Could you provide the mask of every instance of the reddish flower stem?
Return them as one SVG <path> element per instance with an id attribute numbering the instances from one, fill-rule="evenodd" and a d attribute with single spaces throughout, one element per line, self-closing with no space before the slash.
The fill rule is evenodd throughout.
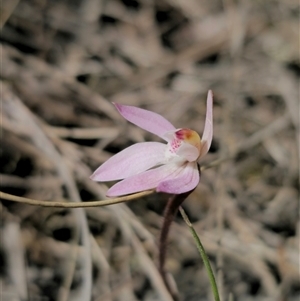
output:
<path id="1" fill-rule="evenodd" d="M 178 195 L 172 195 L 169 199 L 164 211 L 164 216 L 163 223 L 160 234 L 159 243 L 159 270 L 165 284 L 172 296 L 174 300 L 178 300 L 177 293 L 172 290 L 166 276 L 166 272 L 164 268 L 165 264 L 167 248 L 167 241 L 170 228 L 173 221 L 177 213 L 179 208 L 183 202 L 189 195 L 194 190 Z"/>

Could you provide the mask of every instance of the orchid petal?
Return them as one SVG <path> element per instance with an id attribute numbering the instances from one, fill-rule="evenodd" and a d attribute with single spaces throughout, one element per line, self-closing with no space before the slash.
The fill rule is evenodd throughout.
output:
<path id="1" fill-rule="evenodd" d="M 162 138 L 166 141 L 169 142 L 173 140 L 174 138 L 174 136 L 176 132 L 177 131 L 181 129 L 172 129 L 174 130 L 170 130 L 164 133 Z"/>
<path id="2" fill-rule="evenodd" d="M 115 103 L 114 104 L 121 115 L 126 119 L 132 123 L 147 131 L 152 133 L 164 139 L 163 135 L 168 131 L 175 130 L 175 127 L 167 120 L 162 116 L 156 113 L 143 109 L 132 106 L 128 106 Z"/>
<path id="3" fill-rule="evenodd" d="M 130 177 L 123 180 L 123 181 L 119 182 L 114 185 L 108 190 L 106 195 L 109 197 L 124 195 L 133 193 L 145 190 L 153 189 L 158 186 L 158 184 L 164 180 L 175 177 L 182 169 L 176 164 L 167 164 L 144 172 Z"/>
<path id="4" fill-rule="evenodd" d="M 207 99 L 206 116 L 204 128 L 201 145 L 202 144 L 200 153 L 200 157 L 204 156 L 208 152 L 211 145 L 213 134 L 213 94 L 211 90 L 208 91 Z"/>
<path id="5" fill-rule="evenodd" d="M 166 145 L 162 143 L 156 142 L 144 142 L 142 143 L 138 143 L 131 146 L 118 153 L 105 162 L 95 171 L 91 177 L 92 180 L 99 181 L 109 181 L 123 179 L 139 173 L 144 171 L 159 164 L 164 160 L 164 156 Z"/>
<path id="6" fill-rule="evenodd" d="M 172 178 L 170 178 L 159 183 L 156 189 L 157 192 L 163 192 L 173 194 L 179 194 L 187 192 L 193 190 L 198 184 L 200 179 L 200 175 L 197 167 L 197 163 L 196 162 L 192 162 L 187 164 L 186 164 L 179 174 Z"/>

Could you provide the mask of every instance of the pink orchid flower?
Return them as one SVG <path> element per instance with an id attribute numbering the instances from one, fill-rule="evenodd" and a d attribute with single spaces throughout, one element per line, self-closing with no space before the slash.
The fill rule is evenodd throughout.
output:
<path id="1" fill-rule="evenodd" d="M 156 188 L 156 192 L 163 192 L 173 194 L 180 194 L 193 190 L 199 182 L 200 178 L 197 161 L 207 153 L 211 145 L 213 133 L 213 96 L 212 91 L 208 91 L 206 117 L 202 141 L 196 132 L 192 130 L 184 128 L 177 129 L 167 120 L 159 114 L 146 110 L 132 106 L 128 106 L 114 103 L 115 107 L 124 118 L 143 129 L 156 135 L 165 140 L 167 144 L 156 142 L 147 142 L 137 143 L 116 154 L 98 168 L 91 177 L 92 180 L 101 182 L 118 180 L 122 180 L 111 187 L 107 192 L 107 196 L 111 197 L 129 194 Z"/>

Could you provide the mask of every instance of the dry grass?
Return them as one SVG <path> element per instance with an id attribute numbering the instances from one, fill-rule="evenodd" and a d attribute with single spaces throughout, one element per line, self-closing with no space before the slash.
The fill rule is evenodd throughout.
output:
<path id="1" fill-rule="evenodd" d="M 1 93 L 2 140 L 1 145 L 1 190 L 12 194 L 43 200 L 55 200 L 66 198 L 71 201 L 85 201 L 105 198 L 106 185 L 91 182 L 88 178 L 92 171 L 113 154 L 133 143 L 156 138 L 124 121 L 111 105 L 111 101 L 147 108 L 163 115 L 178 127 L 189 127 L 201 133 L 204 125 L 205 99 L 208 89 L 212 89 L 215 95 L 214 118 L 215 133 L 211 151 L 202 165 L 221 159 L 219 164 L 203 172 L 200 184 L 184 205 L 200 236 L 214 266 L 224 301 L 232 294 L 235 300 L 250 301 L 297 301 L 300 293 L 299 274 L 299 32 L 299 2 L 295 1 L 171 0 L 156 1 L 136 0 L 79 0 L 75 1 L 3 0 L 1 10 L 2 42 Z M 1 201 L 3 244 L 0 249 L 2 300 L 135 301 L 171 300 L 157 270 L 157 240 L 167 197 L 163 195 L 152 195 L 143 199 L 103 208 L 65 210 L 35 207 Z M 212 300 L 207 276 L 188 229 L 179 217 L 171 230 L 167 266 L 183 301 Z"/>

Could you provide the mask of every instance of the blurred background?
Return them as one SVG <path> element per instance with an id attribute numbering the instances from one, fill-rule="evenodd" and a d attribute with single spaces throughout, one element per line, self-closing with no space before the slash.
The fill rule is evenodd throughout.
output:
<path id="1" fill-rule="evenodd" d="M 214 93 L 214 138 L 210 152 L 200 163 L 203 168 L 220 159 L 225 159 L 202 172 L 200 184 L 184 203 L 184 207 L 202 240 L 216 273 L 222 300 L 265 301 L 297 301 L 300 296 L 299 271 L 299 59 L 299 0 L 242 1 L 226 0 L 83 0 L 1 0 L 1 190 L 8 193 L 40 200 L 56 201 L 64 199 L 75 202 L 105 199 L 106 185 L 89 180 L 90 174 L 109 157 L 133 143 L 159 139 L 121 119 L 112 105 L 112 101 L 141 107 L 160 113 L 176 126 L 194 129 L 201 135 L 203 131 L 207 90 L 212 89 Z M 2 243 L 0 249 L 1 297 L 3 301 L 90 301 L 146 301 L 171 300 L 157 272 L 157 243 L 167 196 L 155 194 L 129 203 L 89 209 L 67 209 L 35 207 L 1 200 L 1 229 Z M 166 266 L 181 301 L 213 300 L 207 275 L 187 227 L 179 216 L 171 228 Z"/>

